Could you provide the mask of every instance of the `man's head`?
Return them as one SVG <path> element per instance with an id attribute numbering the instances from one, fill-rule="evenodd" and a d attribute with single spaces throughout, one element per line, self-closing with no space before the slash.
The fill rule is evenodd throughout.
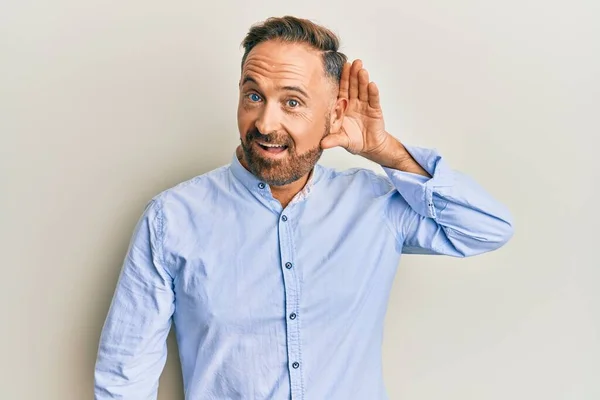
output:
<path id="1" fill-rule="evenodd" d="M 322 154 L 321 139 L 330 133 L 336 133 L 340 130 L 347 103 L 345 99 L 338 99 L 339 83 L 343 67 L 347 60 L 346 56 L 338 51 L 340 40 L 329 30 L 307 20 L 289 17 L 273 18 L 252 27 L 242 43 L 245 51 L 242 61 L 238 110 L 238 126 L 245 161 L 251 172 L 270 185 L 282 186 L 298 180 L 310 172 Z"/>

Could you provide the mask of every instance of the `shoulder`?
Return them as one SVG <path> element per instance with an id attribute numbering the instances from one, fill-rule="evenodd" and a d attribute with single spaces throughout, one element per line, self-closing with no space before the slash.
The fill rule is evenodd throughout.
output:
<path id="1" fill-rule="evenodd" d="M 230 178 L 229 171 L 229 165 L 224 165 L 210 171 L 200 174 L 170 187 L 154 195 L 150 200 L 150 204 L 157 210 L 164 212 L 169 210 L 174 211 L 189 210 L 194 209 L 199 205 L 205 203 L 216 196 L 218 191 L 228 186 L 228 182 Z"/>
<path id="2" fill-rule="evenodd" d="M 346 188 L 361 188 L 367 191 L 371 190 L 374 196 L 378 197 L 386 194 L 393 190 L 393 184 L 384 172 L 379 173 L 369 168 L 359 167 L 344 169 L 338 169 L 330 167 L 321 166 L 323 173 L 323 179 L 332 185 L 339 185 Z"/>

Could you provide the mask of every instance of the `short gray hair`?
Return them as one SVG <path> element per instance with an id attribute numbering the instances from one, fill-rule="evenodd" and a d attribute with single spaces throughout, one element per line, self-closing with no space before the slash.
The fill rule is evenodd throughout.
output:
<path id="1" fill-rule="evenodd" d="M 322 52 L 324 68 L 325 74 L 337 83 L 340 81 L 343 68 L 348 59 L 345 54 L 339 52 L 340 39 L 330 30 L 309 20 L 290 16 L 272 17 L 258 24 L 253 25 L 242 42 L 244 49 L 244 54 L 242 60 L 242 69 L 250 51 L 258 44 L 271 40 L 278 40 L 293 43 L 304 43 L 317 50 Z"/>

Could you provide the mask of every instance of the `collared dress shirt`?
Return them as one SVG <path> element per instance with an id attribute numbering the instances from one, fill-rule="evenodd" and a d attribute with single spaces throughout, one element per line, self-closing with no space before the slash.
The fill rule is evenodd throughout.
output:
<path id="1" fill-rule="evenodd" d="M 450 168 L 443 157 L 433 149 L 406 146 L 415 159 L 432 178 L 383 167 L 381 174 L 362 168 L 339 171 L 317 163 L 305 188 L 284 208 L 271 194 L 270 187 L 244 168 L 234 154 L 230 164 L 198 176 L 158 194 L 149 201 L 133 233 L 100 340 L 95 370 L 95 399 L 156 400 L 159 379 L 167 356 L 166 338 L 173 324 L 176 332 L 186 400 L 242 399 L 247 400 L 387 400 L 382 371 L 382 340 L 384 321 L 390 290 L 402 254 L 430 254 L 465 257 L 496 250 L 511 238 L 513 230 L 509 211 L 469 177 Z"/>

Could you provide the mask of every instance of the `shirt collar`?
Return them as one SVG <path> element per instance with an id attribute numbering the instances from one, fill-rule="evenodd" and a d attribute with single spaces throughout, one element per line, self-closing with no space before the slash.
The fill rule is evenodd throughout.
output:
<path id="1" fill-rule="evenodd" d="M 269 185 L 267 183 L 260 180 L 243 166 L 238 158 L 238 150 L 236 149 L 233 154 L 230 166 L 231 171 L 236 178 L 251 192 L 271 196 Z M 290 204 L 299 201 L 305 200 L 320 179 L 322 174 L 322 167 L 317 163 L 311 172 L 307 182 L 303 189 L 297 194 Z"/>

